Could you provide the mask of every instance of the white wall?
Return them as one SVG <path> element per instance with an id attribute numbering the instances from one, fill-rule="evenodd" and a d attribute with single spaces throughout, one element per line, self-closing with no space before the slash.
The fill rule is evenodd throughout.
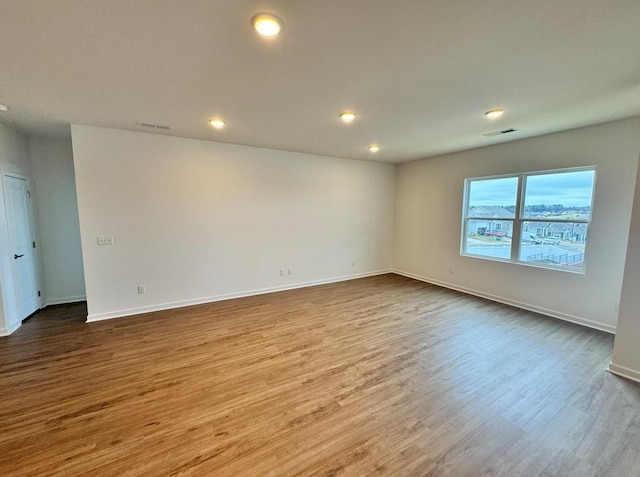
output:
<path id="1" fill-rule="evenodd" d="M 74 172 L 71 140 L 39 138 L 30 138 L 29 143 L 34 187 L 36 194 L 37 212 L 39 228 L 41 265 L 43 282 L 42 286 L 45 305 L 74 302 L 85 299 L 84 279 Z"/>
<path id="2" fill-rule="evenodd" d="M 391 269 L 394 190 L 394 165 L 342 159 L 125 131 L 72 125 L 72 135 L 87 297 L 90 321 L 230 297 L 370 274 Z M 97 246 L 97 235 L 113 235 L 115 244 L 111 246 Z M 293 268 L 293 275 L 280 277 L 279 269 Z M 146 295 L 137 294 L 137 285 L 146 285 Z"/>
<path id="3" fill-rule="evenodd" d="M 0 254 L 0 336 L 13 332 L 21 324 L 16 307 L 11 258 L 11 254 L 6 252 L 10 250 L 9 238 L 2 185 L 1 173 L 11 172 L 20 174 L 29 178 L 31 173 L 27 138 L 12 128 L 0 123 L 0 251 L 4 252 Z"/>
<path id="4" fill-rule="evenodd" d="M 615 373 L 640 382 L 640 237 L 640 167 L 637 176 L 631 223 L 622 290 L 619 316 L 612 361 L 608 369 Z"/>
<path id="5" fill-rule="evenodd" d="M 635 118 L 587 127 L 398 165 L 396 173 L 396 201 L 394 263 L 396 271 L 427 281 L 476 294 L 609 331 L 615 331 L 617 316 L 614 305 L 619 302 L 640 142 L 640 118 Z M 597 165 L 597 173 L 593 219 L 589 232 L 586 256 L 586 274 L 582 275 L 509 263 L 504 263 L 459 256 L 463 186 L 464 178 L 580 166 Z"/>

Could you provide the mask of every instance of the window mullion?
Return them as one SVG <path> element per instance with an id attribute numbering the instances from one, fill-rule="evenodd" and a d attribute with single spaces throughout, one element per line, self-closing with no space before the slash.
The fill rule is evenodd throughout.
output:
<path id="1" fill-rule="evenodd" d="M 524 176 L 522 175 L 518 175 L 518 180 L 516 200 L 516 204 L 515 208 L 512 234 L 511 253 L 510 261 L 518 261 L 521 241 L 522 219 L 523 212 L 522 209 L 524 201 L 523 198 L 525 193 Z"/>

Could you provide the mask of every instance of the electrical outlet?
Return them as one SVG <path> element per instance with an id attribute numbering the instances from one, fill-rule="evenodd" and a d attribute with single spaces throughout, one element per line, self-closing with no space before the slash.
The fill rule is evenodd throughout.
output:
<path id="1" fill-rule="evenodd" d="M 281 268 L 279 272 L 280 272 L 280 276 L 285 276 L 285 269 L 283 268 Z"/>
<path id="2" fill-rule="evenodd" d="M 287 274 L 289 275 L 293 275 L 293 268 L 288 268 L 287 270 Z"/>
<path id="3" fill-rule="evenodd" d="M 454 273 L 454 268 L 450 267 L 452 268 L 449 268 L 449 274 L 453 275 Z"/>
<path id="4" fill-rule="evenodd" d="M 146 293 L 146 289 L 144 285 L 140 285 L 137 287 L 137 291 L 139 295 L 144 294 Z"/>
<path id="5" fill-rule="evenodd" d="M 97 241 L 98 245 L 113 245 L 114 242 L 113 237 L 114 236 L 97 236 Z"/>
<path id="6" fill-rule="evenodd" d="M 352 267 L 355 267 L 356 265 L 356 261 L 352 261 L 351 263 Z"/>

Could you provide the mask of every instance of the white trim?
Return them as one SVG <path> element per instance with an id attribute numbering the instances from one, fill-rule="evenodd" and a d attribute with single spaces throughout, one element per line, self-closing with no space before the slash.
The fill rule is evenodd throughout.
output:
<path id="1" fill-rule="evenodd" d="M 558 169 L 515 173 L 492 176 L 466 178 L 464 184 L 460 246 L 460 255 L 469 257 L 499 261 L 508 263 L 521 264 L 533 267 L 582 274 L 586 274 L 586 242 L 587 232 L 585 232 L 585 240 L 583 250 L 582 269 L 573 270 L 561 265 L 551 265 L 535 261 L 529 262 L 519 258 L 523 245 L 521 238 L 523 222 L 569 224 L 574 223 L 586 225 L 586 231 L 590 228 L 592 211 L 593 211 L 597 173 L 597 165 L 591 165 Z M 554 218 L 525 217 L 525 207 L 526 191 L 528 179 L 532 177 L 556 174 L 584 172 L 593 171 L 593 180 L 591 192 L 590 214 L 588 219 L 577 219 L 565 220 Z M 469 217 L 470 207 L 470 187 L 472 182 L 517 178 L 515 211 L 513 219 L 507 218 L 483 218 Z M 512 221 L 512 233 L 509 258 L 492 257 L 467 252 L 468 227 L 471 220 L 506 221 Z"/>
<path id="2" fill-rule="evenodd" d="M 4 336 L 8 336 L 12 334 L 14 332 L 20 327 L 22 323 L 18 322 L 19 323 L 14 324 L 8 328 L 2 327 L 4 328 L 0 328 L 0 337 Z"/>
<path id="3" fill-rule="evenodd" d="M 283 286 L 271 287 L 240 292 L 212 296 L 174 302 L 169 302 L 155 305 L 125 309 L 108 312 L 92 314 L 88 315 L 86 321 L 88 323 L 128 316 L 196 305 L 225 300 L 252 296 L 307 287 L 326 284 L 391 273 L 393 273 L 392 269 L 378 271 L 324 279 Z"/>
<path id="4" fill-rule="evenodd" d="M 460 292 L 472 295 L 513 306 L 538 313 L 555 318 L 613 334 L 615 334 L 616 329 L 614 326 L 597 322 L 573 315 L 568 314 L 522 302 L 490 294 L 434 279 L 421 276 L 398 270 L 393 270 L 396 274 L 446 288 L 452 289 Z"/>
<path id="5" fill-rule="evenodd" d="M 640 382 L 640 371 L 634 370 L 630 368 L 623 366 L 615 364 L 611 362 L 606 370 L 611 373 L 620 376 L 633 381 Z"/>
<path id="6" fill-rule="evenodd" d="M 45 300 L 44 307 L 52 305 L 66 304 L 79 302 L 86 301 L 86 295 L 80 295 L 78 296 L 64 297 L 60 298 L 48 299 Z"/>

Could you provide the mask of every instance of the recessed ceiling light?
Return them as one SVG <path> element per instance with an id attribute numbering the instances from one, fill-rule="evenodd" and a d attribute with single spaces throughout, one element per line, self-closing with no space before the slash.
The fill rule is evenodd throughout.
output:
<path id="1" fill-rule="evenodd" d="M 346 111 L 339 114 L 340 117 L 343 122 L 348 124 L 352 122 L 353 122 L 356 117 L 356 115 L 354 112 Z"/>
<path id="2" fill-rule="evenodd" d="M 5 112 L 9 110 L 9 107 L 3 104 L 0 104 L 0 111 L 1 111 Z"/>
<path id="3" fill-rule="evenodd" d="M 380 148 L 380 146 L 376 144 L 372 144 L 374 145 L 369 146 L 369 148 L 368 148 L 370 152 L 375 154 L 375 153 L 379 152 Z"/>
<path id="4" fill-rule="evenodd" d="M 504 109 L 493 109 L 486 112 L 485 111 L 485 116 L 490 119 L 494 119 L 498 118 L 504 114 Z"/>
<path id="5" fill-rule="evenodd" d="M 213 127 L 217 129 L 221 129 L 224 128 L 226 122 L 221 119 L 217 118 L 213 118 L 209 120 L 209 124 Z"/>
<path id="6" fill-rule="evenodd" d="M 258 13 L 252 17 L 251 22 L 254 28 L 260 35 L 270 37 L 278 35 L 283 30 L 283 23 L 281 19 L 275 15 L 270 13 Z"/>

